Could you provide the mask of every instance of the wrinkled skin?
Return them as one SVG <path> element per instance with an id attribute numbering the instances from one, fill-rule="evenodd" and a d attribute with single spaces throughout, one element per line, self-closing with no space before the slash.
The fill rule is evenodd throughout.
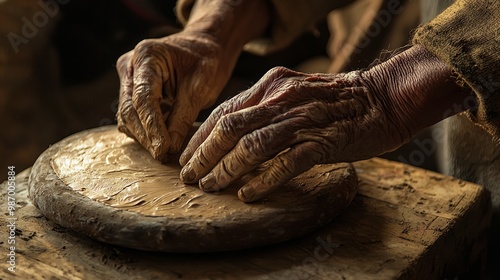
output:
<path id="1" fill-rule="evenodd" d="M 239 190 L 238 196 L 241 200 L 248 202 L 260 199 L 299 174 L 319 163 L 350 162 L 375 156 L 394 149 L 412 137 L 410 129 L 393 120 L 397 115 L 392 109 L 394 104 L 384 95 L 375 95 L 371 79 L 364 79 L 360 71 L 343 74 L 303 74 L 279 67 L 271 70 L 253 87 L 219 106 L 211 115 L 191 140 L 181 157 L 180 162 L 184 167 L 181 173 L 183 180 L 188 183 L 195 183 L 199 181 L 200 188 L 207 191 L 215 191 L 226 187 L 264 162 L 271 160 L 269 167 Z"/>
<path id="2" fill-rule="evenodd" d="M 345 74 L 303 74 L 280 67 L 272 69 L 254 86 L 218 107 L 191 140 L 180 159 L 180 164 L 184 166 L 180 176 L 187 183 L 199 183 L 201 190 L 212 191 L 222 189 L 265 162 L 269 163 L 253 179 L 240 189 L 238 195 L 241 200 L 249 202 L 263 198 L 295 176 L 319 163 L 350 162 L 375 156 L 393 150 L 411 139 L 418 131 L 443 119 L 454 104 L 462 104 L 465 97 L 473 92 L 458 85 L 450 67 L 420 45 L 416 45 L 390 59 L 363 72 L 358 71 Z M 184 30 L 180 33 L 160 39 L 142 41 L 133 51 L 121 57 L 117 64 L 121 85 L 118 118 L 119 129 L 142 144 L 157 160 L 164 160 L 168 153 L 177 153 L 180 149 L 184 138 L 200 110 L 212 104 L 229 77 L 244 42 L 258 34 L 249 34 L 248 38 L 232 37 L 240 40 L 224 40 L 201 32 Z M 254 25 L 251 14 L 237 30 L 245 30 L 248 24 Z M 227 34 L 233 33 L 233 25 L 227 24 Z M 245 1 L 250 6 L 259 2 Z M 245 16 L 244 10 L 242 5 L 240 13 Z M 200 17 L 202 23 L 209 22 Z M 203 12 L 211 9 L 197 9 Z"/>
<path id="3" fill-rule="evenodd" d="M 228 69 L 220 69 L 221 53 L 220 48 L 211 37 L 203 34 L 191 34 L 186 31 L 159 39 L 151 39 L 142 41 L 131 51 L 120 57 L 117 63 L 117 69 L 121 82 L 120 86 L 119 107 L 117 115 L 118 129 L 139 142 L 158 160 L 166 160 L 167 154 L 180 152 L 184 138 L 201 110 L 208 107 L 214 103 L 228 77 Z"/>

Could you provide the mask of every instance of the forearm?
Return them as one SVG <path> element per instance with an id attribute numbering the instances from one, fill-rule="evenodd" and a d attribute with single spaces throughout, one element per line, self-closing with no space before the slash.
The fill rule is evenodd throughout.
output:
<path id="1" fill-rule="evenodd" d="M 264 33 L 269 23 L 269 16 L 268 5 L 265 0 L 243 0 L 239 1 L 229 0 L 197 0 L 195 3 L 185 27 L 184 32 L 198 33 L 204 36 L 208 36 L 221 47 L 221 52 L 224 56 L 220 58 L 225 65 L 230 73 L 245 44 L 251 40 L 260 36 Z"/>
<path id="2" fill-rule="evenodd" d="M 400 129 L 405 137 L 401 141 L 407 141 L 422 129 L 434 124 L 451 115 L 450 110 L 455 114 L 461 112 L 463 106 L 455 106 L 462 104 L 465 98 L 474 93 L 468 88 L 461 87 L 457 82 L 457 78 L 447 64 L 441 61 L 421 45 L 416 45 L 395 56 L 389 60 L 374 67 L 362 74 L 370 82 L 369 87 L 374 87 L 376 92 L 380 97 L 385 105 L 385 109 L 393 115 L 395 123 L 401 125 Z"/>

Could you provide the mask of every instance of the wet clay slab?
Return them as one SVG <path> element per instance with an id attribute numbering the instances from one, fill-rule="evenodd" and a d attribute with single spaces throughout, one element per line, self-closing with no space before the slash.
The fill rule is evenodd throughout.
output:
<path id="1" fill-rule="evenodd" d="M 183 184 L 179 178 L 180 167 L 176 160 L 166 164 L 157 163 L 140 145 L 111 126 L 81 132 L 69 137 L 52 146 L 39 157 L 31 172 L 29 186 L 29 195 L 33 202 L 46 217 L 62 225 L 101 241 L 122 246 L 146 250 L 180 252 L 201 252 L 235 250 L 279 242 L 307 234 L 329 222 L 351 202 L 357 190 L 357 179 L 351 164 L 319 165 L 295 178 L 269 197 L 256 203 L 246 204 L 237 199 L 237 191 L 242 184 L 250 179 L 252 174 L 226 189 L 216 193 L 205 193 L 196 186 Z"/>

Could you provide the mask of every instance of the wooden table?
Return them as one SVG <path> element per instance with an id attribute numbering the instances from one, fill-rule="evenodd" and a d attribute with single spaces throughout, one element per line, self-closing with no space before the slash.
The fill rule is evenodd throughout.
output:
<path id="1" fill-rule="evenodd" d="M 350 207 L 333 222 L 321 230 L 306 237 L 276 245 L 235 252 L 211 254 L 174 254 L 145 252 L 103 244 L 61 227 L 44 218 L 27 198 L 27 179 L 30 169 L 17 174 L 16 181 L 16 268 L 15 276 L 19 279 L 288 279 L 433 279 L 441 277 L 451 277 L 472 270 L 476 273 L 485 267 L 486 238 L 491 212 L 489 193 L 480 186 L 402 164 L 381 159 L 373 159 L 355 163 L 360 180 L 360 190 Z M 1 279 L 12 279 L 14 274 L 8 271 L 7 255 L 9 251 L 7 241 L 8 219 L 1 219 Z M 1 204 L 7 218 L 7 185 L 5 181 L 2 185 Z"/>

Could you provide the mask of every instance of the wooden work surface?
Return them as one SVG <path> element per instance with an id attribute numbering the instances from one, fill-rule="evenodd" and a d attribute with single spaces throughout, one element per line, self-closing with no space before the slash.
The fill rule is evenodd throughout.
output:
<path id="1" fill-rule="evenodd" d="M 349 208 L 329 225 L 317 232 L 305 237 L 284 243 L 237 252 L 210 254 L 181 254 L 145 252 L 102 244 L 63 228 L 45 219 L 27 198 L 27 179 L 30 169 L 17 174 L 16 244 L 16 279 L 288 279 L 431 279 L 441 277 L 452 277 L 458 273 L 481 267 L 485 258 L 486 236 L 490 214 L 489 194 L 480 186 L 454 179 L 399 163 L 378 159 L 355 163 L 361 185 L 357 196 Z M 7 270 L 7 219 L 0 219 L 2 267 L 0 279 L 13 279 L 13 274 Z M 2 185 L 1 205 L 7 218 L 7 185 L 4 181 Z"/>

